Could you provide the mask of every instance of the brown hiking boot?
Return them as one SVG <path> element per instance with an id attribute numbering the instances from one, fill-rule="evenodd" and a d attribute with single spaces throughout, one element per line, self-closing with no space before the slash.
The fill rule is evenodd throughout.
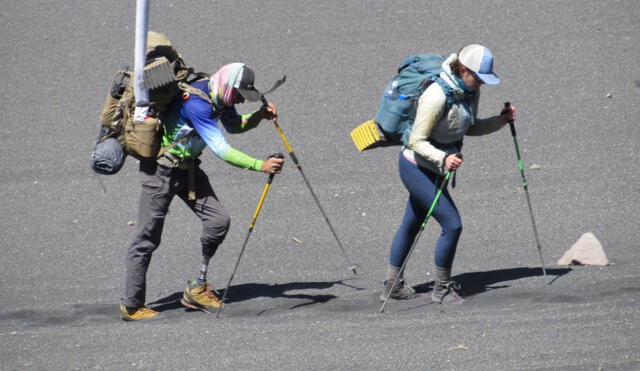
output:
<path id="1" fill-rule="evenodd" d="M 120 315 L 123 321 L 134 321 L 153 318 L 160 313 L 148 307 L 144 306 L 138 308 L 130 307 L 126 307 L 121 304 L 120 307 Z"/>
<path id="2" fill-rule="evenodd" d="M 198 283 L 194 281 L 187 281 L 187 287 L 184 292 L 183 297 L 181 300 L 181 304 L 188 308 L 200 310 L 207 312 L 211 312 L 216 309 L 222 306 L 222 303 L 214 293 L 213 285 L 206 282 Z"/>

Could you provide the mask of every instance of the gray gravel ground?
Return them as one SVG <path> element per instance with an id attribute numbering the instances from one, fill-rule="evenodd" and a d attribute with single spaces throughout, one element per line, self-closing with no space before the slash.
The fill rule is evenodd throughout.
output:
<path id="1" fill-rule="evenodd" d="M 152 0 L 151 28 L 168 33 L 190 65 L 210 73 L 229 62 L 244 61 L 255 68 L 262 89 L 286 73 L 288 82 L 269 98 L 278 105 L 283 128 L 351 258 L 359 264 L 359 276 L 353 276 L 298 172 L 291 164 L 275 179 L 230 292 L 230 301 L 221 318 L 186 310 L 176 303 L 187 279 L 194 278 L 199 267 L 199 223 L 178 200 L 172 206 L 164 235 L 149 272 L 148 302 L 162 311 L 159 319 L 143 323 L 123 323 L 116 313 L 124 278 L 124 254 L 136 215 L 138 189 L 135 160 L 129 159 L 119 175 L 99 178 L 87 166 L 104 97 L 117 65 L 133 62 L 134 1 L 0 1 L 2 107 L 0 181 L 0 247 L 0 369 L 161 369 L 322 370 L 417 369 L 484 370 L 491 369 L 640 370 L 639 176 L 640 4 L 636 1 L 308 1 Z M 453 272 L 471 295 L 462 307 L 445 307 L 431 303 L 433 245 L 440 228 L 430 223 L 408 266 L 407 279 L 422 295 L 408 302 L 390 302 L 384 315 L 377 312 L 390 241 L 403 213 L 406 194 L 397 174 L 397 147 L 357 153 L 347 133 L 374 114 L 381 90 L 405 56 L 430 51 L 449 53 L 476 41 L 490 47 L 496 56 L 495 69 L 503 81 L 498 87 L 484 87 L 480 116 L 496 114 L 508 99 L 518 108 L 518 135 L 549 275 L 543 279 L 509 130 L 465 141 L 465 162 L 453 192 L 465 224 Z M 206 152 L 202 165 L 234 220 L 228 238 L 212 263 L 210 277 L 219 287 L 227 282 L 267 176 L 233 168 Z M 557 267 L 554 263 L 583 233 L 590 231 L 601 241 L 612 264 L 606 267 Z M 284 148 L 272 125 L 266 123 L 242 136 L 227 136 L 232 145 L 260 158 Z"/>

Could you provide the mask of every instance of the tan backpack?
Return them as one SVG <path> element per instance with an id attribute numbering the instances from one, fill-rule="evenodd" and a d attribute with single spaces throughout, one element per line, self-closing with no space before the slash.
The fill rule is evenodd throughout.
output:
<path id="1" fill-rule="evenodd" d="M 108 95 L 101 114 L 101 125 L 107 129 L 108 134 L 101 137 L 99 142 L 109 137 L 116 137 L 125 151 L 129 154 L 139 159 L 156 159 L 174 146 L 188 138 L 186 136 L 168 146 L 161 148 L 162 136 L 162 120 L 173 100 L 185 93 L 196 94 L 210 102 L 209 97 L 201 91 L 188 84 L 210 76 L 204 73 L 194 73 L 192 68 L 186 66 L 183 60 L 173 47 L 171 42 L 165 35 L 152 31 L 148 32 L 147 48 L 147 63 L 145 67 L 145 88 L 149 89 L 149 115 L 144 121 L 134 121 L 135 99 L 132 83 L 133 73 L 126 67 L 118 70 L 116 80 Z"/>

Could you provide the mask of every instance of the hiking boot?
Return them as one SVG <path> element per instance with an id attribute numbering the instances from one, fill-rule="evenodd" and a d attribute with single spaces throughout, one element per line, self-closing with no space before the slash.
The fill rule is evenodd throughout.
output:
<path id="1" fill-rule="evenodd" d="M 443 282 L 436 281 L 434 288 L 431 295 L 432 300 L 437 303 L 443 304 L 458 305 L 462 304 L 466 300 L 460 295 L 461 285 L 454 281 Z"/>
<path id="2" fill-rule="evenodd" d="M 193 281 L 187 281 L 187 287 L 184 292 L 183 297 L 181 300 L 181 304 L 188 308 L 200 310 L 207 312 L 211 312 L 216 309 L 222 306 L 222 303 L 214 293 L 215 291 L 212 284 L 205 282 L 200 283 Z"/>
<path id="3" fill-rule="evenodd" d="M 153 318 L 160 313 L 148 307 L 144 306 L 138 308 L 130 307 L 126 307 L 121 304 L 120 307 L 120 315 L 123 321 L 134 321 Z"/>
<path id="4" fill-rule="evenodd" d="M 414 298 L 416 294 L 414 289 L 405 283 L 404 279 L 400 279 L 397 284 L 395 288 L 391 293 L 390 298 L 398 300 L 406 300 Z M 380 301 L 385 301 L 386 297 L 394 284 L 394 280 L 385 280 L 383 284 L 384 287 L 380 296 Z"/>

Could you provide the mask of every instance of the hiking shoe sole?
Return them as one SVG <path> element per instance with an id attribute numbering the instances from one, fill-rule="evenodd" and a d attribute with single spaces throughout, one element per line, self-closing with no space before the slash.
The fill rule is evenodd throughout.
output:
<path id="1" fill-rule="evenodd" d="M 184 306 L 190 309 L 203 311 L 204 312 L 211 313 L 210 311 L 202 307 L 189 303 L 188 303 L 184 298 L 180 300 L 180 303 Z"/>
<path id="2" fill-rule="evenodd" d="M 193 304 L 189 302 L 184 298 L 183 297 L 180 301 L 181 304 L 189 309 L 198 310 L 208 313 L 213 313 L 213 309 L 211 310 L 208 309 L 197 304 Z M 216 311 L 219 308 L 215 308 Z"/>

